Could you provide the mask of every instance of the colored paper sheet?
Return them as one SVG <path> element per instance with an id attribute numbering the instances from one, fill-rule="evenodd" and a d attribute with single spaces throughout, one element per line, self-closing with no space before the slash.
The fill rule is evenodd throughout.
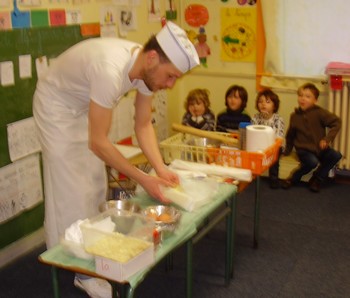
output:
<path id="1" fill-rule="evenodd" d="M 81 27 L 81 32 L 82 36 L 99 36 L 100 34 L 100 24 L 94 23 L 90 23 L 92 24 L 82 24 Z"/>
<path id="2" fill-rule="evenodd" d="M 17 10 L 15 10 L 11 12 L 12 27 L 15 28 L 29 28 L 30 26 L 30 12 L 26 11 L 21 12 Z"/>
<path id="3" fill-rule="evenodd" d="M 0 30 L 5 30 L 10 29 L 12 28 L 10 12 L 0 12 Z"/>
<path id="4" fill-rule="evenodd" d="M 64 9 L 59 9 L 61 10 L 51 10 L 49 11 L 50 21 L 50 25 L 53 26 L 61 26 L 66 24 L 66 13 Z"/>
<path id="5" fill-rule="evenodd" d="M 31 13 L 31 23 L 32 27 L 45 27 L 49 26 L 49 22 L 48 11 L 46 10 L 32 10 Z"/>

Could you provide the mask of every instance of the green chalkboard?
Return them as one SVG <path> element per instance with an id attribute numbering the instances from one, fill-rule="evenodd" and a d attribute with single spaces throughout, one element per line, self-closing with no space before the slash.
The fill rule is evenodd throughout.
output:
<path id="1" fill-rule="evenodd" d="M 35 59 L 45 55 L 48 59 L 56 57 L 66 49 L 85 38 L 81 36 L 80 30 L 80 26 L 64 26 L 58 27 L 16 29 L 9 31 L 0 31 L 0 62 L 7 61 L 12 61 L 14 66 L 15 76 L 15 86 L 0 86 L 0 168 L 11 163 L 9 155 L 7 137 L 7 124 L 32 116 L 32 97 L 36 88 L 37 76 L 35 66 Z M 42 226 L 44 215 L 44 209 L 43 204 L 39 204 L 38 206 L 0 225 L 0 249 L 33 232 Z M 19 55 L 31 55 L 32 61 L 32 78 L 24 79 L 19 78 Z M 0 201 L 3 194 L 0 193 Z"/>

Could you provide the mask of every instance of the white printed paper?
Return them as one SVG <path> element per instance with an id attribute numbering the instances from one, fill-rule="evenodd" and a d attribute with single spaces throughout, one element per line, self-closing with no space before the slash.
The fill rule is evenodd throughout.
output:
<path id="1" fill-rule="evenodd" d="M 0 62 L 0 71 L 1 85 L 3 86 L 7 86 L 14 85 L 15 82 L 14 77 L 14 69 L 13 62 L 11 61 L 7 61 L 3 62 Z"/>
<path id="2" fill-rule="evenodd" d="M 67 25 L 77 24 L 81 24 L 82 22 L 82 18 L 81 11 L 79 10 L 66 10 L 66 21 Z"/>
<path id="3" fill-rule="evenodd" d="M 7 125 L 8 140 L 9 152 L 11 161 L 17 160 L 31 154 L 41 151 L 41 147 L 38 138 L 36 125 L 33 117 L 29 117 L 31 118 L 24 119 Z"/>
<path id="4" fill-rule="evenodd" d="M 25 210 L 29 209 L 36 205 L 43 200 L 42 183 L 39 159 L 39 154 L 35 154 L 4 167 L 0 168 L 0 223 L 5 221 L 17 215 Z"/>
<path id="5" fill-rule="evenodd" d="M 32 68 L 31 55 L 22 55 L 20 56 L 19 57 L 19 75 L 21 79 L 27 78 L 31 78 L 32 76 Z"/>

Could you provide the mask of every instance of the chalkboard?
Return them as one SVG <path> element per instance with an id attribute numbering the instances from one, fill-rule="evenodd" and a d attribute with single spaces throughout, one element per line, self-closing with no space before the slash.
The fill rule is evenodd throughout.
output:
<path id="1" fill-rule="evenodd" d="M 17 29 L 6 31 L 0 31 L 0 62 L 7 61 L 12 61 L 14 66 L 15 76 L 15 86 L 0 86 L 0 168 L 10 163 L 7 138 L 7 124 L 32 116 L 32 98 L 36 87 L 37 77 L 35 66 L 35 59 L 45 55 L 48 59 L 56 57 L 66 49 L 85 38 L 80 34 L 80 26 L 70 26 L 37 28 Z M 43 223 L 44 213 L 44 207 L 42 203 L 32 209 L 23 213 L 19 216 L 0 225 L 0 249 L 23 237 L 33 232 L 41 227 Z M 32 78 L 24 79 L 19 79 L 19 64 L 18 57 L 21 55 L 31 55 L 32 61 Z"/>

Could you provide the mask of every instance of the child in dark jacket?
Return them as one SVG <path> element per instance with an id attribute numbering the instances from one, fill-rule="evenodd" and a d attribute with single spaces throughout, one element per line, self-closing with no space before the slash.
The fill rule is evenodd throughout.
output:
<path id="1" fill-rule="evenodd" d="M 233 132 L 237 131 L 239 127 L 239 123 L 244 122 L 250 122 L 251 119 L 249 115 L 244 111 L 246 107 L 248 99 L 248 94 L 245 88 L 237 85 L 233 85 L 226 91 L 225 98 L 226 111 L 220 113 L 217 118 L 216 130 L 223 132 Z"/>
<path id="2" fill-rule="evenodd" d="M 317 101 L 320 92 L 314 84 L 308 83 L 301 86 L 298 90 L 298 101 L 299 107 L 295 109 L 295 112 L 291 114 L 289 127 L 286 136 L 286 148 L 284 154 L 289 155 L 294 146 L 300 163 L 300 165 L 283 184 L 283 188 L 287 189 L 291 186 L 297 184 L 301 179 L 305 175 L 316 168 L 309 182 L 309 189 L 314 192 L 318 192 L 322 183 L 326 180 L 329 172 L 339 161 L 342 157 L 341 153 L 333 149 L 331 145 L 335 138 L 341 127 L 341 121 L 339 117 L 332 113 L 318 106 Z"/>

